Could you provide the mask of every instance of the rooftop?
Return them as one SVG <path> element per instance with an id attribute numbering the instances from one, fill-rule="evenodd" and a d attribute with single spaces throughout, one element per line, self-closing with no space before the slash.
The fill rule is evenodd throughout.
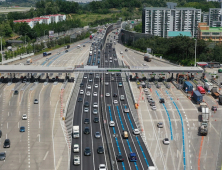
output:
<path id="1" fill-rule="evenodd" d="M 168 37 L 172 37 L 181 36 L 179 35 L 185 36 L 192 37 L 192 36 L 190 31 L 168 31 Z"/>
<path id="2" fill-rule="evenodd" d="M 202 32 L 222 32 L 222 27 L 209 27 L 209 30 L 199 30 Z"/>

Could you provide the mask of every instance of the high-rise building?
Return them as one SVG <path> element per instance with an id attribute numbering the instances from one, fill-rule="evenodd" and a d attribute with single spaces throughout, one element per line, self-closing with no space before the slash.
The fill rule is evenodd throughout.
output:
<path id="1" fill-rule="evenodd" d="M 211 27 L 221 27 L 222 25 L 222 8 L 210 8 L 209 11 L 209 18 L 208 25 Z"/>
<path id="2" fill-rule="evenodd" d="M 157 36 L 166 37 L 167 37 L 168 31 L 190 31 L 193 38 L 197 36 L 198 27 L 198 23 L 201 22 L 201 9 L 189 8 L 190 7 L 184 8 L 180 8 L 176 7 L 177 3 L 168 2 L 166 7 L 147 7 L 143 9 L 142 18 L 142 32 L 145 33 Z"/>

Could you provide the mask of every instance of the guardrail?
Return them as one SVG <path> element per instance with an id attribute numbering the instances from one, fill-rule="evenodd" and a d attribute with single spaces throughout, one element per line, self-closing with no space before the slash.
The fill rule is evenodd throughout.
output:
<path id="1" fill-rule="evenodd" d="M 29 53 L 31 54 L 27 54 L 22 56 L 16 57 L 12 59 L 6 60 L 4 61 L 3 59 L 3 63 L 3 64 L 7 64 L 11 62 L 12 62 L 26 58 L 34 55 L 34 53 Z M 2 62 L 0 62 L 1 65 L 2 63 Z"/>

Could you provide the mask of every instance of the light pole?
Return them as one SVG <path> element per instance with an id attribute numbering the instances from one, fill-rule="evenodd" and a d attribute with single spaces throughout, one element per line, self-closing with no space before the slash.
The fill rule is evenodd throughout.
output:
<path id="1" fill-rule="evenodd" d="M 25 33 L 25 46 L 26 44 L 26 34 L 28 33 Z"/>
<path id="2" fill-rule="evenodd" d="M 2 64 L 3 66 L 3 61 L 2 48 L 2 36 L 1 38 L 1 54 L 2 60 Z"/>
<path id="3" fill-rule="evenodd" d="M 196 67 L 196 49 L 197 43 L 197 39 L 195 39 L 195 62 L 194 66 Z"/>

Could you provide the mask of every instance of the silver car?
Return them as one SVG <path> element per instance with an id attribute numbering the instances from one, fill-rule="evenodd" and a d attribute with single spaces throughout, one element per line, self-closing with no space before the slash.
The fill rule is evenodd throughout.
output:
<path id="1" fill-rule="evenodd" d="M 84 110 L 84 112 L 89 112 L 89 109 L 85 107 Z"/>
<path id="2" fill-rule="evenodd" d="M 98 114 L 98 110 L 97 109 L 93 109 L 93 114 Z"/>
<path id="3" fill-rule="evenodd" d="M 101 136 L 100 132 L 96 132 L 95 134 L 95 138 L 100 138 Z"/>

